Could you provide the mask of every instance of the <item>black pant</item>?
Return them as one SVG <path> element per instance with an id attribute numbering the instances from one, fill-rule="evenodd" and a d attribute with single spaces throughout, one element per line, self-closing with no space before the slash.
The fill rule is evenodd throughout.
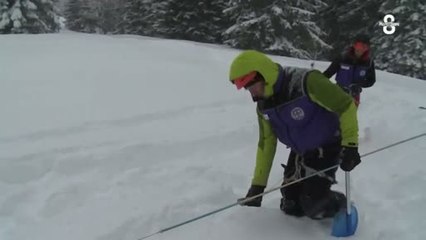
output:
<path id="1" fill-rule="evenodd" d="M 281 189 L 283 200 L 293 200 L 297 207 L 301 208 L 305 215 L 312 217 L 330 207 L 333 192 L 330 190 L 331 186 L 335 181 L 335 175 L 337 168 L 325 172 L 325 174 L 315 176 Z M 340 144 L 336 143 L 313 151 L 308 152 L 301 156 L 292 151 L 289 156 L 287 164 L 284 171 L 284 184 L 305 176 L 310 175 L 314 172 L 328 168 L 337 165 L 341 148 Z"/>

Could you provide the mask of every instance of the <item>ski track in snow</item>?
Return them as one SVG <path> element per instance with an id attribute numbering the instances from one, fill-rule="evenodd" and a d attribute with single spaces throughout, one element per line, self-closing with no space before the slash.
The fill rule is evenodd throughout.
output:
<path id="1" fill-rule="evenodd" d="M 207 104 L 187 107 L 174 110 L 170 110 L 157 113 L 150 113 L 134 116 L 129 118 L 100 121 L 90 122 L 77 126 L 67 128 L 63 128 L 40 131 L 21 136 L 4 138 L 0 138 L 0 144 L 22 141 L 31 141 L 42 140 L 43 138 L 56 137 L 62 137 L 69 135 L 77 134 L 83 132 L 94 131 L 105 128 L 114 127 L 130 127 L 140 125 L 149 122 L 171 119 L 182 116 L 186 116 L 192 112 L 200 110 L 202 111 L 211 110 L 213 111 L 217 108 L 223 108 L 226 106 L 239 104 L 235 100 L 231 101 L 225 101 Z"/>

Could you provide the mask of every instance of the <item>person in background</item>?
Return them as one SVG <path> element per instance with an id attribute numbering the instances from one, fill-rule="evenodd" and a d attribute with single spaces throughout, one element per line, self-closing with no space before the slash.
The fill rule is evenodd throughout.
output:
<path id="1" fill-rule="evenodd" d="M 354 38 L 352 45 L 342 54 L 334 59 L 328 68 L 322 73 L 328 78 L 330 78 L 336 74 L 335 80 L 338 85 L 346 92 L 353 96 L 357 107 L 360 103 L 360 94 L 363 88 L 367 88 L 373 86 L 376 80 L 374 62 L 371 56 L 370 40 L 367 35 L 359 35 Z"/>

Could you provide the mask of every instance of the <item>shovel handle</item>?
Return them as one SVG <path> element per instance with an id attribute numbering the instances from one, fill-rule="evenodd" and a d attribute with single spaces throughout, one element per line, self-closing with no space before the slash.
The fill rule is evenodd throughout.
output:
<path id="1" fill-rule="evenodd" d="M 345 176 L 346 190 L 346 195 L 347 203 L 346 201 L 347 207 L 347 214 L 350 215 L 351 213 L 351 203 L 350 186 L 350 174 L 349 172 L 345 172 Z"/>

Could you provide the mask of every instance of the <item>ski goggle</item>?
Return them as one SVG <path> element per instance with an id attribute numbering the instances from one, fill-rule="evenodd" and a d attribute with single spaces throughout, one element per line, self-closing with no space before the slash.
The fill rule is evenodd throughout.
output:
<path id="1" fill-rule="evenodd" d="M 355 42 L 353 45 L 354 50 L 362 52 L 364 52 L 368 50 L 369 50 L 369 45 L 365 43 L 361 42 Z"/>
<path id="2" fill-rule="evenodd" d="M 241 77 L 237 78 L 232 81 L 236 86 L 238 90 L 244 87 L 245 88 L 247 88 L 259 81 L 261 80 L 258 78 L 256 78 L 258 72 L 254 71 L 248 74 Z"/>

